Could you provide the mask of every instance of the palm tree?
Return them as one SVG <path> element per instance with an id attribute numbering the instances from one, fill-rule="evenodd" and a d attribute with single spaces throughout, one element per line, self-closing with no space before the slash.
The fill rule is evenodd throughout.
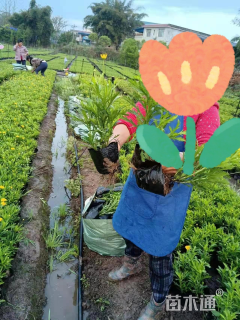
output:
<path id="1" fill-rule="evenodd" d="M 97 33 L 99 37 L 100 36 L 108 36 L 112 41 L 115 45 L 117 50 L 122 42 L 126 37 L 134 37 L 134 29 L 142 25 L 142 19 L 147 16 L 145 13 L 139 13 L 137 12 L 143 8 L 139 7 L 133 10 L 133 0 L 128 1 L 124 0 L 105 0 L 105 2 L 97 3 L 93 3 L 90 7 L 93 14 L 85 17 L 84 22 L 84 27 L 86 28 L 91 27 L 93 31 Z"/>

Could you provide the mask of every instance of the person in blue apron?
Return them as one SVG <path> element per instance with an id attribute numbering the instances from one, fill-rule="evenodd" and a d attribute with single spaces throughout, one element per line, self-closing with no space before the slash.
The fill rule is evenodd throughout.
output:
<path id="1" fill-rule="evenodd" d="M 152 295 L 150 301 L 138 319 L 143 320 L 157 319 L 165 307 L 166 301 L 173 279 L 174 274 L 173 270 L 172 253 L 177 246 L 181 235 L 192 190 L 190 186 L 175 183 L 170 193 L 165 196 L 144 190 L 137 185 L 135 173 L 131 170 L 130 174 L 124 187 L 118 208 L 113 217 L 113 228 L 126 240 L 126 250 L 122 265 L 116 270 L 112 271 L 109 275 L 110 281 L 121 281 L 133 275 L 140 273 L 142 269 L 140 258 L 143 251 L 149 254 L 150 281 L 151 283 Z M 220 126 L 219 107 L 218 103 L 215 103 L 209 110 L 203 113 L 192 117 L 196 125 L 196 137 L 199 145 L 207 142 L 215 131 Z M 109 150 L 112 150 L 111 144 L 118 143 L 118 151 L 123 146 L 136 131 L 136 127 L 126 120 L 119 120 L 113 131 L 113 136 L 109 143 Z M 179 119 L 181 124 L 178 132 L 186 129 L 186 121 L 187 117 L 178 116 L 178 118 L 168 125 L 165 129 L 165 133 L 169 133 L 170 127 L 174 129 Z M 180 153 L 182 160 L 185 147 L 185 142 L 173 141 Z M 129 113 L 127 117 L 137 124 L 137 120 L 135 114 Z M 141 113 L 145 116 L 145 109 L 138 103 L 137 105 Z M 162 168 L 170 171 L 175 168 Z M 152 120 L 149 124 L 154 124 Z"/>

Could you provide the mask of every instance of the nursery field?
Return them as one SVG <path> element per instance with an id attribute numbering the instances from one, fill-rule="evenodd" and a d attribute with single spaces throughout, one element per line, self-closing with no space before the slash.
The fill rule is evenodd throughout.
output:
<path id="1" fill-rule="evenodd" d="M 78 56 L 70 68 L 70 72 L 79 73 L 87 74 L 92 75 L 94 71 L 96 75 L 99 75 L 99 71 L 96 69 L 94 69 L 93 65 L 88 60 L 86 57 L 80 57 Z"/>
<path id="2" fill-rule="evenodd" d="M 17 248 L 17 244 L 22 239 L 21 226 L 19 223 L 20 200 L 24 193 L 24 188 L 28 180 L 31 169 L 31 161 L 37 146 L 36 138 L 38 137 L 40 125 L 47 111 L 47 106 L 52 90 L 55 77 L 55 72 L 49 72 L 46 80 L 39 77 L 32 78 L 32 75 L 25 73 L 15 76 L 10 72 L 8 78 L 6 75 L 4 79 L 9 79 L 0 86 L 0 91 L 1 101 L 0 105 L 1 131 L 0 135 L 1 145 L 1 157 L 0 174 L 1 188 L 0 231 L 0 239 L 1 243 L 0 250 L 1 263 L 0 268 L 0 284 L 2 284 L 7 270 L 11 267 L 11 263 Z M 5 70 L 6 74 L 9 69 L 7 65 Z"/>
<path id="3" fill-rule="evenodd" d="M 96 65 L 97 65 L 99 69 L 103 72 L 109 77 L 113 77 L 123 79 L 129 78 L 130 79 L 134 79 L 140 75 L 139 71 L 127 67 L 121 66 L 118 65 L 112 62 L 108 61 L 103 62 L 103 60 L 93 59 L 91 57 L 90 61 L 91 61 Z"/>
<path id="4" fill-rule="evenodd" d="M 82 189 L 85 200 L 94 194 L 98 187 L 121 186 L 125 184 L 132 166 L 131 162 L 136 144 L 135 139 L 125 144 L 120 153 L 119 160 L 120 168 L 114 168 L 110 175 L 101 175 L 97 172 L 88 149 L 97 149 L 99 143 L 104 147 L 108 141 L 109 133 L 118 119 L 123 117 L 139 100 L 139 91 L 129 80 L 139 76 L 138 71 L 106 61 L 90 59 L 74 55 L 56 54 L 43 50 L 35 55 L 48 61 L 49 66 L 45 78 L 26 72 L 13 71 L 12 60 L 1 60 L 0 65 L 0 138 L 1 142 L 0 187 L 0 319 L 24 319 L 29 311 L 33 319 L 72 320 L 77 317 L 77 305 L 78 253 L 80 213 L 80 193 Z M 179 244 L 174 252 L 174 283 L 169 294 L 173 296 L 192 296 L 200 298 L 204 295 L 213 297 L 217 301 L 213 311 L 201 312 L 199 302 L 197 311 L 164 313 L 164 318 L 196 320 L 205 319 L 231 320 L 240 318 L 240 183 L 231 179 L 225 171 L 227 178 L 212 184 L 205 183 L 203 189 L 195 185 L 191 198 L 184 227 Z M 39 151 L 39 176 L 45 169 L 46 155 L 38 144 L 37 139 L 42 132 L 42 126 L 47 114 L 50 97 L 54 92 L 54 99 L 59 97 L 55 136 L 52 126 L 48 128 L 48 121 L 44 125 L 44 137 L 53 142 L 50 156 L 54 173 L 48 188 L 52 190 L 51 196 L 44 198 L 39 194 L 43 214 L 48 221 L 51 229 L 41 230 L 38 237 L 45 248 L 45 254 L 48 263 L 42 268 L 47 277 L 47 281 L 45 293 L 33 287 L 30 300 L 23 296 L 18 299 L 20 306 L 12 305 L 11 294 L 7 292 L 9 277 L 13 283 L 12 266 L 16 271 L 17 265 L 16 253 L 24 245 L 35 246 L 31 241 L 31 231 L 26 238 L 25 228 L 34 218 L 26 206 L 28 218 L 25 222 L 21 213 L 23 199 L 34 191 L 36 180 L 35 169 L 32 165 L 35 156 Z M 92 250 L 84 243 L 81 282 L 83 293 L 82 303 L 85 319 L 137 319 L 140 311 L 149 300 L 151 294 L 148 275 L 148 257 L 144 254 L 142 258 L 143 272 L 134 278 L 119 284 L 111 284 L 107 279 L 108 273 L 121 263 L 120 253 L 117 257 L 100 255 L 97 250 Z M 118 205 L 122 191 L 109 191 L 105 194 L 100 196 L 101 208 L 95 220 L 102 223 L 110 221 Z M 220 102 L 220 116 L 222 124 L 235 116 L 240 97 L 239 92 L 234 92 L 229 88 Z M 67 65 L 71 63 L 70 72 L 79 73 L 76 77 L 56 78 L 56 71 L 61 71 L 65 68 L 64 61 L 65 56 L 68 60 Z M 240 150 L 234 154 L 232 171 L 240 172 Z M 108 78 L 115 77 L 116 83 L 109 82 L 102 77 L 97 69 L 93 78 L 94 67 L 92 61 Z M 78 125 L 85 125 L 88 129 L 84 134 L 75 130 Z M 28 272 L 22 265 L 20 274 L 24 282 L 24 274 Z M 9 318 L 9 309 L 16 315 Z M 43 302 L 45 296 L 48 300 L 44 307 Z M 76 97 L 74 107 L 71 97 Z M 222 167 L 228 169 L 229 161 Z M 86 215 L 83 220 L 86 224 L 88 219 Z M 52 120 L 57 115 L 53 111 Z M 33 247 L 36 252 L 37 257 L 38 248 Z M 105 249 L 110 250 L 110 243 Z M 80 159 L 76 161 L 76 153 Z M 56 270 L 60 263 L 60 271 Z M 99 248 L 102 242 L 98 240 Z"/>

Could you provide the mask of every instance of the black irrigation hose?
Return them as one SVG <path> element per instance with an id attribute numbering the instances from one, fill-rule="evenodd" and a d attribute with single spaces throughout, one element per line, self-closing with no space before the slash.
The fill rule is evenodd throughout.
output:
<path id="1" fill-rule="evenodd" d="M 83 319 L 82 306 L 82 286 L 81 282 L 82 274 L 82 266 L 83 246 L 83 225 L 82 212 L 84 208 L 84 204 L 83 189 L 82 182 L 80 182 L 81 192 L 80 190 L 81 209 L 80 231 L 79 248 L 79 261 L 78 280 L 78 320 L 82 320 Z M 80 167 L 78 161 L 79 161 L 77 148 L 76 143 L 74 140 L 74 145 L 76 160 L 78 173 L 80 176 Z"/>

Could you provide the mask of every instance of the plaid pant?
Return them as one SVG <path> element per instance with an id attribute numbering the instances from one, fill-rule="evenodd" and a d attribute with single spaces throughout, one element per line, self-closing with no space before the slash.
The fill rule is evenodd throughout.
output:
<path id="1" fill-rule="evenodd" d="M 163 302 L 166 298 L 168 294 L 173 280 L 173 276 L 174 272 L 173 273 L 172 253 L 164 257 L 156 257 L 149 254 L 149 264 L 150 274 L 151 286 L 153 294 L 154 300 L 158 303 Z M 139 248 L 130 241 L 125 239 L 126 244 L 126 248 L 125 253 L 126 255 L 134 257 L 138 257 L 142 254 L 143 250 Z"/>

